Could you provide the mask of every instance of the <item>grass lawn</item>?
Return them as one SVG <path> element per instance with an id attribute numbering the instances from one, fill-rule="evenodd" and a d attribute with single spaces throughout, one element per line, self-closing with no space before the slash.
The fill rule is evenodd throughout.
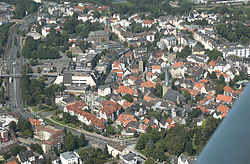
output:
<path id="1" fill-rule="evenodd" d="M 57 118 L 54 117 L 51 117 L 52 121 L 53 119 L 54 121 L 59 123 L 63 125 L 65 125 L 67 124 L 63 121 L 59 121 L 55 119 Z"/>
<path id="2" fill-rule="evenodd" d="M 38 112 L 42 110 L 40 108 L 36 106 L 37 107 L 32 108 L 33 113 L 34 112 Z"/>

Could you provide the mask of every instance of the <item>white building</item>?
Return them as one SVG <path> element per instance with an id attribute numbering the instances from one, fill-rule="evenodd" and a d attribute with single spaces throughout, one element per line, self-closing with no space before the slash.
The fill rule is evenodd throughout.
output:
<path id="1" fill-rule="evenodd" d="M 226 48 L 222 49 L 223 57 L 226 57 L 230 55 L 234 55 L 240 57 L 250 57 L 249 50 L 250 49 L 249 46 L 247 47 L 234 47 Z"/>
<path id="2" fill-rule="evenodd" d="M 105 85 L 102 85 L 98 87 L 98 95 L 104 97 L 110 94 L 111 94 L 111 88 L 110 87 Z"/>
<path id="3" fill-rule="evenodd" d="M 74 84 L 81 85 L 90 85 L 92 88 L 92 86 L 96 86 L 96 84 L 94 80 L 90 74 L 79 72 L 72 73 L 70 72 L 66 72 L 68 73 L 64 73 L 63 76 L 58 76 L 55 81 L 54 84 L 59 84 L 63 83 L 66 86 L 70 86 Z"/>
<path id="4" fill-rule="evenodd" d="M 79 155 L 75 152 L 71 152 L 72 151 L 68 152 L 65 152 L 60 154 L 60 159 L 62 164 L 78 164 L 79 162 Z"/>
<path id="5" fill-rule="evenodd" d="M 8 126 L 11 121 L 13 121 L 17 123 L 18 119 L 10 115 L 5 114 L 1 114 L 0 117 L 0 122 L 2 125 L 2 127 L 4 127 Z"/>
<path id="6" fill-rule="evenodd" d="M 114 157 L 115 157 L 119 154 L 121 156 L 125 155 L 129 153 L 129 151 L 125 146 L 120 144 L 121 143 L 117 143 L 115 144 L 111 142 L 112 143 L 108 143 L 107 146 L 109 154 L 110 154 Z"/>

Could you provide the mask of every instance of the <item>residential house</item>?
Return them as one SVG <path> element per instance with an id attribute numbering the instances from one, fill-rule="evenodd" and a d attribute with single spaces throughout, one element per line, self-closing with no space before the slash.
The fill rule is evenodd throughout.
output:
<path id="1" fill-rule="evenodd" d="M 127 154 L 126 154 L 122 156 L 121 157 L 122 162 L 125 164 L 137 164 L 137 155 L 133 153 L 129 153 Z"/>
<path id="2" fill-rule="evenodd" d="M 224 94 L 228 96 L 232 96 L 234 91 L 234 89 L 233 89 L 227 85 L 228 86 L 226 86 L 223 88 L 224 92 Z"/>
<path id="3" fill-rule="evenodd" d="M 150 20 L 144 20 L 142 23 L 142 27 L 144 27 L 151 28 L 154 23 L 154 21 Z"/>
<path id="4" fill-rule="evenodd" d="M 109 118 L 113 121 L 119 116 L 122 111 L 122 107 L 119 103 L 111 101 L 104 101 L 101 103 L 102 107 L 99 111 L 99 116 L 101 120 L 102 118 L 106 120 Z"/>
<path id="5" fill-rule="evenodd" d="M 114 157 L 116 157 L 119 153 L 119 156 L 121 156 L 125 155 L 129 153 L 129 150 L 123 145 L 119 143 L 109 142 L 107 145 L 109 154 L 110 154 Z"/>
<path id="6" fill-rule="evenodd" d="M 42 148 L 45 153 L 51 151 L 52 148 L 55 147 L 60 150 L 61 149 L 64 142 L 65 135 L 64 135 L 63 131 L 51 126 L 47 125 L 45 126 L 39 126 L 35 127 L 34 132 L 34 138 L 39 140 L 43 141 Z"/>
<path id="7" fill-rule="evenodd" d="M 98 95 L 104 97 L 109 95 L 110 93 L 111 95 L 111 88 L 109 86 L 105 85 L 102 85 L 98 87 Z"/>
<path id="8" fill-rule="evenodd" d="M 34 151 L 25 151 L 27 152 L 22 152 L 17 155 L 17 157 L 18 161 L 22 164 L 30 164 L 35 161 L 35 156 L 33 152 Z"/>
<path id="9" fill-rule="evenodd" d="M 115 121 L 117 125 L 122 125 L 120 126 L 126 127 L 127 126 L 129 122 L 133 121 L 137 121 L 135 117 L 134 116 L 134 115 L 129 114 L 125 114 L 123 113 L 119 115 L 116 121 Z"/>
<path id="10" fill-rule="evenodd" d="M 79 155 L 75 152 L 69 151 L 67 152 L 61 153 L 60 155 L 60 159 L 62 164 L 78 164 L 79 162 Z"/>
<path id="11" fill-rule="evenodd" d="M 103 123 L 100 119 L 96 118 L 95 115 L 92 114 L 85 111 L 83 110 L 88 109 L 88 106 L 82 101 L 78 101 L 76 102 L 65 105 L 67 106 L 64 108 L 64 112 L 70 113 L 72 115 L 76 115 L 79 121 L 80 121 L 86 124 L 87 125 L 92 125 L 96 128 L 100 130 L 103 130 L 105 127 Z"/>
<path id="12" fill-rule="evenodd" d="M 222 95 L 223 94 L 218 94 L 216 98 L 216 102 L 221 103 L 231 104 L 232 102 L 232 96 Z"/>
<path id="13" fill-rule="evenodd" d="M 197 159 L 197 157 L 190 157 L 186 155 L 182 154 L 178 157 L 178 164 L 194 164 Z"/>

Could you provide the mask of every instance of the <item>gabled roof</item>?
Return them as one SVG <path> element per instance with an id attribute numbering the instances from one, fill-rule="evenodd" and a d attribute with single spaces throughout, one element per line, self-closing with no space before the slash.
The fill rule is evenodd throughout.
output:
<path id="1" fill-rule="evenodd" d="M 196 87 L 199 91 L 200 90 L 205 86 L 204 83 L 200 83 L 196 82 L 195 85 L 195 89 Z"/>
<path id="2" fill-rule="evenodd" d="M 29 120 L 32 126 L 40 126 L 42 122 L 38 120 L 31 118 Z"/>
<path id="3" fill-rule="evenodd" d="M 232 97 L 231 96 L 221 95 L 223 94 L 218 94 L 216 98 L 216 100 L 221 101 L 227 102 L 228 103 L 232 102 Z"/>
<path id="4" fill-rule="evenodd" d="M 175 69 L 177 67 L 183 67 L 183 63 L 184 64 L 181 60 L 181 62 L 175 62 L 174 65 Z"/>
<path id="5" fill-rule="evenodd" d="M 141 83 L 141 86 L 145 88 L 155 88 L 156 87 L 154 83 L 149 80 L 143 83 Z"/>
<path id="6" fill-rule="evenodd" d="M 224 113 L 228 112 L 229 108 L 223 105 L 220 105 L 216 108 L 223 113 Z"/>
<path id="7" fill-rule="evenodd" d="M 121 111 L 122 109 L 122 107 L 119 103 L 111 101 L 104 101 L 101 103 L 102 105 L 104 107 L 99 110 L 102 111 L 104 113 L 108 116 L 109 116 L 118 110 Z"/>
<path id="8" fill-rule="evenodd" d="M 22 163 L 27 162 L 25 161 L 29 161 L 29 158 L 33 157 L 34 155 L 33 151 L 25 151 L 27 152 L 20 153 L 19 156 Z"/>
<path id="9" fill-rule="evenodd" d="M 183 102 L 185 99 L 182 94 L 181 94 L 177 91 L 171 89 L 170 88 L 164 96 L 163 99 L 168 100 L 173 102 L 177 102 L 178 97 L 179 99 L 180 100 L 178 101 Z"/>
<path id="10" fill-rule="evenodd" d="M 155 22 L 151 20 L 144 20 L 143 23 L 146 24 L 153 24 Z"/>
<path id="11" fill-rule="evenodd" d="M 226 86 L 223 88 L 224 92 L 233 93 L 234 91 L 234 89 L 233 89 L 227 85 L 228 86 Z"/>

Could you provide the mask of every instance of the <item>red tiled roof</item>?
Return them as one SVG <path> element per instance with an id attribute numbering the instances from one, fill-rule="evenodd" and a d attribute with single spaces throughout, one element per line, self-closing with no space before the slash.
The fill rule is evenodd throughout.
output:
<path id="1" fill-rule="evenodd" d="M 152 69 L 157 69 L 161 70 L 161 66 L 159 65 L 152 65 Z"/>
<path id="2" fill-rule="evenodd" d="M 104 113 L 108 116 L 109 116 L 114 113 L 118 110 L 121 111 L 122 109 L 122 107 L 119 103 L 111 101 L 104 101 L 101 103 L 103 107 L 99 110 Z"/>
<path id="3" fill-rule="evenodd" d="M 121 93 L 133 95 L 137 95 L 138 93 L 138 91 L 129 87 L 125 86 L 119 86 L 117 90 L 117 93 Z"/>
<path id="4" fill-rule="evenodd" d="M 151 87 L 155 88 L 156 87 L 154 83 L 149 80 L 143 83 L 141 83 L 141 86 L 145 88 L 153 88 Z"/>
<path id="5" fill-rule="evenodd" d="M 123 104 L 123 106 L 128 107 L 132 106 L 134 104 L 127 101 L 126 100 Z"/>
<path id="6" fill-rule="evenodd" d="M 31 118 L 29 118 L 29 120 L 32 126 L 40 126 L 42 122 L 38 120 Z"/>
<path id="7" fill-rule="evenodd" d="M 216 108 L 223 113 L 224 113 L 228 112 L 229 108 L 223 105 L 220 105 Z"/>
<path id="8" fill-rule="evenodd" d="M 227 116 L 227 113 L 222 113 L 220 116 L 223 118 Z"/>
<path id="9" fill-rule="evenodd" d="M 14 159 L 13 161 L 7 162 L 4 164 L 17 164 L 17 163 Z"/>
<path id="10" fill-rule="evenodd" d="M 168 129 L 173 128 L 171 127 L 175 127 L 175 125 L 174 124 L 170 124 L 169 126 L 168 124 Z"/>
<path id="11" fill-rule="evenodd" d="M 153 98 L 150 97 L 145 95 L 144 98 L 144 100 L 149 101 L 151 101 Z"/>
<path id="12" fill-rule="evenodd" d="M 117 121 L 118 121 L 124 124 L 125 126 L 129 123 L 133 121 L 137 121 L 134 117 L 134 115 L 126 114 L 120 114 L 117 119 Z"/>
<path id="13" fill-rule="evenodd" d="M 208 83 L 208 80 L 204 78 L 200 80 L 199 83 Z"/>
<path id="14" fill-rule="evenodd" d="M 143 23 L 146 24 L 153 24 L 155 22 L 151 20 L 144 20 Z"/>
<path id="15" fill-rule="evenodd" d="M 195 96 L 200 92 L 197 90 L 187 89 L 183 88 L 183 89 L 188 91 L 190 94 L 190 95 Z"/>
<path id="16" fill-rule="evenodd" d="M 223 94 L 218 94 L 216 98 L 216 100 L 221 101 L 223 101 L 229 103 L 232 101 L 232 97 L 231 96 L 221 95 Z"/>
<path id="17" fill-rule="evenodd" d="M 144 124 L 148 124 L 149 121 L 150 120 L 146 118 L 144 121 Z"/>
<path id="18" fill-rule="evenodd" d="M 106 128 L 105 127 L 101 120 L 99 120 L 99 119 L 95 117 L 96 116 L 92 114 L 84 111 L 83 109 L 86 105 L 85 102 L 81 101 L 77 101 L 73 103 L 71 103 L 66 105 L 67 110 L 73 111 L 75 114 L 80 115 L 84 117 L 88 120 L 90 121 L 90 119 L 93 125 L 102 129 Z"/>
<path id="19" fill-rule="evenodd" d="M 207 109 L 205 108 L 207 107 L 203 107 L 199 106 L 201 107 L 196 107 L 202 110 L 204 112 L 211 112 Z"/>
<path id="20" fill-rule="evenodd" d="M 199 90 L 203 89 L 201 88 L 204 87 L 204 83 L 200 83 L 196 82 L 195 85 L 195 87 Z"/>
<path id="21" fill-rule="evenodd" d="M 213 67 L 217 66 L 216 65 L 215 61 L 211 60 L 213 61 L 210 61 L 208 65 Z"/>
<path id="22" fill-rule="evenodd" d="M 173 121 L 169 116 L 166 121 L 169 125 L 173 122 Z"/>
<path id="23" fill-rule="evenodd" d="M 183 67 L 183 62 L 175 62 L 174 65 L 174 67 Z"/>
<path id="24" fill-rule="evenodd" d="M 230 93 L 234 92 L 234 89 L 233 89 L 227 85 L 227 87 L 226 85 L 223 89 L 225 93 L 226 92 Z"/>

